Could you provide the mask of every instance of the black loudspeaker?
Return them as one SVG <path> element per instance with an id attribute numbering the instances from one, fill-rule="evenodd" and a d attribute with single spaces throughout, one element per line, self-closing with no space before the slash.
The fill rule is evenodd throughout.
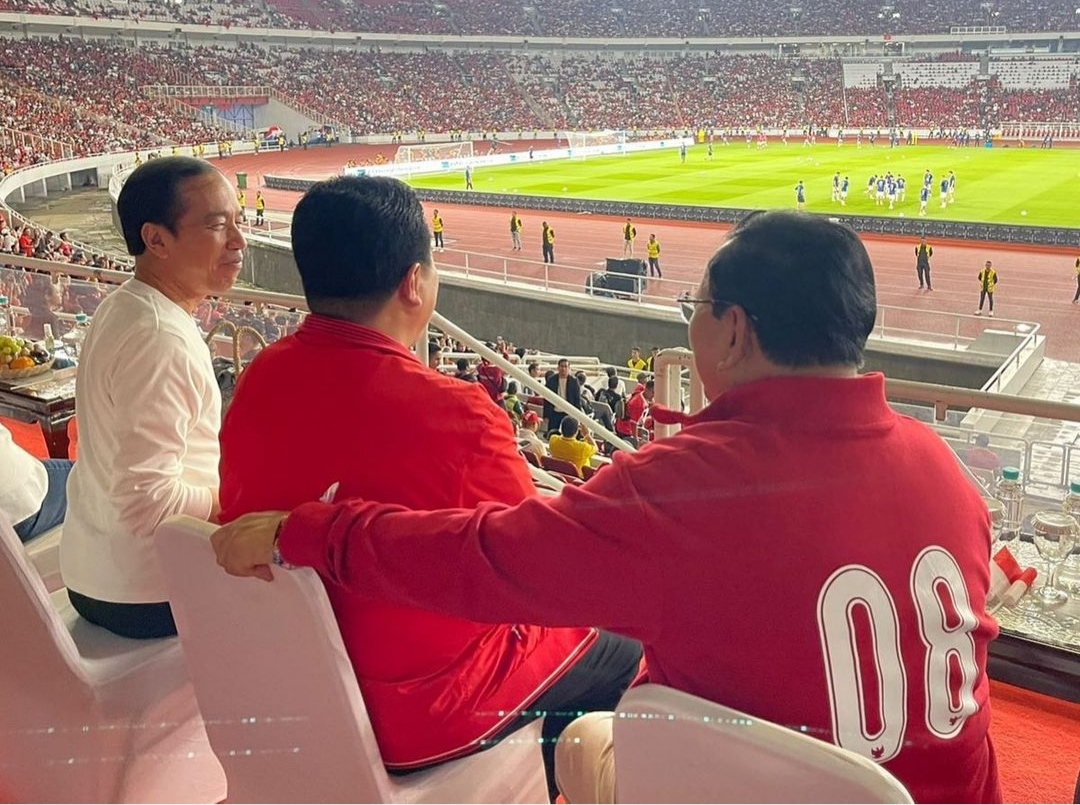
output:
<path id="1" fill-rule="evenodd" d="M 606 287 L 610 294 L 619 298 L 625 298 L 636 297 L 644 288 L 645 280 L 643 277 L 633 276 L 617 273 L 606 273 Z"/>
<path id="2" fill-rule="evenodd" d="M 643 260 L 635 258 L 626 259 L 606 258 L 606 272 L 631 276 L 644 276 L 646 273 L 646 265 Z"/>

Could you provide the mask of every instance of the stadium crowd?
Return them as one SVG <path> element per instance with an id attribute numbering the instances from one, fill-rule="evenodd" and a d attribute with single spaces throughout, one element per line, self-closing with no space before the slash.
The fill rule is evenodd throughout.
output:
<path id="1" fill-rule="evenodd" d="M 689 130 L 695 128 L 823 128 L 833 126 L 986 127 L 1010 120 L 1065 122 L 1080 119 L 1080 61 L 1060 59 L 1048 65 L 1003 59 L 990 60 L 988 81 L 972 72 L 971 60 L 948 53 L 927 65 L 925 57 L 898 63 L 896 87 L 871 74 L 867 80 L 845 81 L 845 64 L 836 58 L 775 57 L 763 55 L 719 55 L 609 59 L 600 57 L 504 54 L 493 51 L 403 53 L 378 50 L 330 52 L 308 48 L 270 51 L 257 46 L 146 48 L 71 40 L 0 40 L 0 114 L 4 128 L 39 138 L 0 137 L 0 164 L 6 172 L 47 158 L 232 138 L 227 130 L 181 102 L 148 94 L 147 87 L 169 85 L 274 87 L 285 99 L 358 136 L 419 131 L 433 132 L 546 131 L 561 129 Z"/>
<path id="2" fill-rule="evenodd" d="M 964 0 L 954 3 L 924 3 L 906 0 L 885 4 L 872 0 L 804 0 L 796 5 L 786 0 L 678 0 L 658 5 L 650 0 L 624 0 L 617 4 L 590 4 L 567 0 L 536 0 L 528 5 L 505 0 L 413 0 L 403 2 L 335 0 L 304 2 L 293 0 L 248 0 L 244 2 L 214 2 L 158 3 L 142 0 L 115 3 L 102 0 L 0 0 L 0 11 L 156 20 L 203 25 L 294 28 L 299 26 L 323 30 L 394 33 L 592 37 L 789 36 L 846 33 L 861 35 L 947 33 L 950 28 L 964 26 L 1004 26 L 1009 32 L 1074 31 L 1080 24 L 1074 3 L 1063 0 L 1014 0 L 988 3 L 983 0 Z"/>

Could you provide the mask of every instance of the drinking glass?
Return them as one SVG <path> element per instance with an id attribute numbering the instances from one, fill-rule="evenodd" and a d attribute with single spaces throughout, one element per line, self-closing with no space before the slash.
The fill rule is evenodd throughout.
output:
<path id="1" fill-rule="evenodd" d="M 1036 514 L 1033 523 L 1034 543 L 1039 554 L 1047 564 L 1047 571 L 1044 584 L 1035 594 L 1036 600 L 1046 606 L 1058 606 L 1068 601 L 1068 594 L 1056 586 L 1056 572 L 1058 567 L 1070 554 L 1076 544 L 1080 527 L 1072 516 L 1059 511 L 1044 511 Z"/>

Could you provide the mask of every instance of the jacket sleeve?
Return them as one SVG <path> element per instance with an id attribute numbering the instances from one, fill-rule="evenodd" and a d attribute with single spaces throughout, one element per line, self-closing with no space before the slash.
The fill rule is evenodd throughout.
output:
<path id="1" fill-rule="evenodd" d="M 315 568 L 320 574 L 358 594 L 483 622 L 523 622 L 552 626 L 598 626 L 646 641 L 658 634 L 666 586 L 657 567 L 657 556 L 664 555 L 664 534 L 650 534 L 646 540 L 640 531 L 643 509 L 633 484 L 617 463 L 596 476 L 587 486 L 568 488 L 557 498 L 532 498 L 514 507 L 488 502 L 474 510 L 410 511 L 401 507 L 357 501 L 334 504 L 309 503 L 294 510 L 280 534 L 279 545 L 285 561 Z"/>

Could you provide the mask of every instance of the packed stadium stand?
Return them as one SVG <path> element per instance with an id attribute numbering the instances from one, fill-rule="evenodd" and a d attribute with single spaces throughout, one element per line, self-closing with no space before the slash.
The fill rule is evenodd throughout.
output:
<path id="1" fill-rule="evenodd" d="M 540 131 L 566 128 L 680 130 L 696 126 L 790 128 L 813 126 L 986 127 L 1010 120 L 1075 122 L 1080 116 L 1079 61 L 1074 57 L 1035 60 L 991 58 L 984 68 L 973 59 L 901 60 L 890 64 L 892 81 L 886 82 L 883 61 L 718 55 L 615 59 L 575 56 L 510 55 L 497 52 L 332 52 L 310 49 L 268 51 L 258 47 L 131 48 L 120 45 L 63 40 L 8 40 L 0 44 L 0 91 L 4 128 L 44 138 L 35 145 L 7 143 L 2 156 L 7 171 L 45 158 L 221 139 L 231 133 L 181 103 L 148 96 L 145 88 L 152 85 L 273 86 L 329 120 L 342 121 L 356 135 L 416 131 Z"/>
<path id="2" fill-rule="evenodd" d="M 1063 1 L 1014 0 L 992 3 L 976 0 L 953 3 L 931 3 L 909 0 L 886 3 L 861 0 L 805 0 L 797 4 L 784 0 L 677 0 L 659 5 L 648 0 L 624 0 L 617 4 L 591 4 L 568 0 L 540 0 L 527 4 L 501 0 L 413 0 L 407 2 L 332 0 L 275 0 L 221 3 L 217 2 L 157 3 L 146 0 L 30 0 L 26 2 L 3 0 L 0 11 L 173 21 L 180 23 L 252 27 L 302 27 L 338 31 L 438 34 L 464 34 L 573 37 L 740 37 L 817 35 L 839 32 L 859 35 L 947 33 L 953 27 L 1002 26 L 1013 32 L 1077 30 L 1080 23 L 1074 3 Z"/>

